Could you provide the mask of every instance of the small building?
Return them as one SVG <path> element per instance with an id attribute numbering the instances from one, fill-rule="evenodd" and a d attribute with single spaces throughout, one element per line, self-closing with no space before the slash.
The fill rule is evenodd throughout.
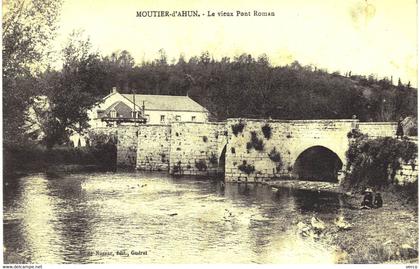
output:
<path id="1" fill-rule="evenodd" d="M 88 111 L 89 121 L 90 126 L 94 128 L 101 127 L 124 125 L 155 124 L 169 124 L 172 122 L 207 122 L 209 117 L 209 111 L 205 108 L 187 96 L 154 95 L 134 94 L 121 94 L 114 87 L 109 95 L 105 96 L 99 104 Z"/>

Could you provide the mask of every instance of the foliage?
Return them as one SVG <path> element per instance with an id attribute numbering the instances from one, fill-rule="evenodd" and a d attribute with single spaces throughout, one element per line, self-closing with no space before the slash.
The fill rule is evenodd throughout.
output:
<path id="1" fill-rule="evenodd" d="M 247 174 L 248 175 L 249 175 L 255 171 L 255 167 L 252 165 L 246 163 L 248 162 L 244 160 L 242 164 L 238 166 L 238 169 L 243 172 Z"/>
<path id="2" fill-rule="evenodd" d="M 238 122 L 240 123 L 234 124 L 231 126 L 233 134 L 236 136 L 240 133 L 242 133 L 243 130 L 245 125 L 244 124 L 243 122 Z"/>
<path id="3" fill-rule="evenodd" d="M 271 126 L 269 124 L 265 124 L 262 128 L 262 130 L 264 137 L 268 140 L 270 139 L 272 134 L 271 130 Z"/>
<path id="4" fill-rule="evenodd" d="M 195 167 L 200 171 L 206 171 L 207 169 L 206 161 L 202 159 L 201 159 L 197 162 L 196 160 L 195 165 Z"/>
<path id="5" fill-rule="evenodd" d="M 247 143 L 247 149 L 249 150 L 253 148 L 258 151 L 262 151 L 264 148 L 264 144 L 262 139 L 259 139 L 255 131 L 252 131 L 251 134 L 251 141 Z"/>
<path id="6" fill-rule="evenodd" d="M 107 94 L 112 86 L 116 86 L 124 93 L 128 93 L 134 88 L 138 93 L 149 94 L 188 95 L 207 108 L 218 120 L 243 117 L 261 118 L 302 119 L 351 118 L 355 113 L 361 121 L 378 121 L 397 120 L 400 115 L 417 115 L 417 92 L 412 88 L 402 85 L 398 87 L 391 84 L 388 79 L 365 78 L 361 76 L 344 76 L 337 74 L 331 74 L 323 70 L 309 66 L 302 66 L 297 61 L 287 66 L 271 66 L 268 58 L 264 55 L 258 58 L 245 54 L 230 58 L 225 57 L 220 60 L 214 60 L 208 52 L 186 59 L 181 55 L 178 60 L 169 64 L 165 52 L 160 50 L 160 57 L 153 61 L 145 61 L 137 65 L 122 67 L 116 64 L 108 56 L 103 60 L 107 67 L 107 75 L 103 82 L 103 94 Z M 364 84 L 365 79 L 369 84 Z"/>
<path id="7" fill-rule="evenodd" d="M 105 167 L 109 167 L 113 169 L 116 168 L 117 160 L 117 136 L 114 134 L 109 134 L 90 132 L 89 136 L 91 143 L 89 147 L 93 153 L 93 154 L 98 162 Z"/>
<path id="8" fill-rule="evenodd" d="M 346 183 L 352 186 L 359 187 L 371 186 L 378 187 L 386 186 L 394 182 L 394 178 L 397 170 L 401 167 L 401 162 L 409 163 L 414 161 L 417 156 L 417 145 L 407 139 L 400 140 L 389 137 L 370 139 L 363 135 L 351 142 L 350 146 L 346 154 L 348 165 L 350 172 L 346 178 Z"/>
<path id="9" fill-rule="evenodd" d="M 273 162 L 282 163 L 282 159 L 280 153 L 277 151 L 275 147 L 270 151 L 270 153 L 268 155 L 269 157 Z"/>
<path id="10" fill-rule="evenodd" d="M 173 165 L 173 173 L 175 174 L 179 173 L 182 174 L 182 172 L 181 161 L 177 161 L 179 162 Z"/>
<path id="11" fill-rule="evenodd" d="M 43 89 L 39 87 L 37 80 L 37 74 L 41 71 L 41 67 L 45 67 L 45 60 L 48 55 L 49 42 L 54 38 L 56 31 L 56 23 L 58 19 L 58 14 L 61 7 L 62 1 L 50 0 L 17 0 L 13 1 L 3 1 L 2 56 L 3 86 L 3 113 L 4 141 L 7 143 L 22 143 L 26 129 L 25 122 L 28 116 L 25 112 L 32 103 L 32 97 L 37 94 L 41 94 Z"/>
<path id="12" fill-rule="evenodd" d="M 109 143 L 114 144 L 116 145 L 118 141 L 117 140 L 117 135 L 114 133 L 101 133 L 93 131 L 89 131 L 88 134 L 89 137 L 91 142 L 91 145 L 94 146 L 98 144 L 105 144 Z"/>
<path id="13" fill-rule="evenodd" d="M 73 131 L 79 133 L 88 127 L 88 121 L 87 110 L 91 108 L 100 99 L 98 87 L 99 82 L 105 75 L 101 70 L 99 60 L 99 56 L 91 52 L 89 40 L 84 40 L 80 32 L 73 32 L 70 36 L 65 47 L 62 52 L 64 62 L 62 72 L 46 72 L 43 78 L 48 88 L 47 94 L 50 104 L 50 116 L 43 126 L 47 142 L 47 146 L 51 147 L 66 139 Z"/>
<path id="14" fill-rule="evenodd" d="M 416 136 L 418 135 L 417 126 L 412 126 L 414 127 L 410 127 L 407 132 L 407 135 L 410 136 Z"/>
<path id="15" fill-rule="evenodd" d="M 350 139 L 357 139 L 365 135 L 357 129 L 352 129 L 351 131 L 347 133 L 347 137 Z"/>
<path id="16" fill-rule="evenodd" d="M 215 165 L 218 163 L 218 159 L 216 155 L 213 153 L 211 153 L 211 155 L 209 159 L 210 164 Z"/>
<path id="17" fill-rule="evenodd" d="M 4 166 L 5 173 L 8 174 L 26 170 L 46 171 L 50 166 L 63 165 L 69 165 L 73 164 L 82 165 L 94 165 L 107 170 L 113 170 L 116 166 L 116 148 L 114 144 L 110 143 L 100 144 L 91 147 L 73 148 L 75 147 L 62 146 L 51 149 L 49 149 L 44 146 L 25 143 L 27 144 L 9 144 L 5 145 L 4 152 L 5 159 Z"/>
<path id="18" fill-rule="evenodd" d="M 162 153 L 160 154 L 161 158 L 161 162 L 164 163 L 167 161 L 166 158 L 166 154 Z"/>
<path id="19" fill-rule="evenodd" d="M 80 37 L 77 33 L 73 34 L 62 53 L 64 64 L 62 70 L 54 71 L 48 68 L 40 75 L 35 75 L 35 67 L 41 65 L 42 60 L 49 52 L 48 43 L 54 36 L 61 1 L 51 0 L 5 1 L 3 24 L 3 94 L 4 136 L 6 140 L 13 140 L 25 133 L 25 111 L 31 104 L 33 95 L 48 95 L 51 102 L 51 117 L 47 117 L 45 128 L 50 137 L 46 144 L 60 144 L 72 130 L 78 132 L 87 126 L 86 111 L 96 100 L 108 94 L 111 88 L 116 86 L 121 93 L 131 93 L 177 95 L 187 95 L 207 108 L 216 120 L 241 117 L 293 119 L 324 119 L 351 118 L 355 113 L 361 121 L 395 121 L 402 115 L 417 116 L 417 90 L 401 82 L 395 87 L 388 78 L 379 79 L 374 76 L 341 75 L 337 72 L 331 74 L 321 69 L 311 66 L 303 66 L 297 62 L 284 66 L 272 66 L 266 54 L 256 57 L 249 54 L 241 54 L 232 58 L 224 57 L 219 60 L 214 59 L 207 51 L 187 59 L 181 54 L 177 60 L 170 61 L 164 50 L 159 50 L 159 56 L 155 60 L 136 63 L 128 51 L 122 50 L 106 56 L 91 52 L 89 41 Z M 243 122 L 232 126 L 235 137 L 244 130 Z M 268 132 L 263 131 L 264 136 L 268 139 Z"/>

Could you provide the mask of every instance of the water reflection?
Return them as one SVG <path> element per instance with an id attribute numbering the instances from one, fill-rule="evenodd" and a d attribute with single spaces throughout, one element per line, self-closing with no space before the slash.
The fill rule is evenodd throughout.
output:
<path id="1" fill-rule="evenodd" d="M 340 213 L 340 197 L 332 194 L 297 191 L 286 189 L 277 190 L 266 186 L 250 184 L 227 184 L 223 187 L 216 181 L 188 177 L 172 178 L 164 174 L 136 173 L 88 173 L 67 175 L 50 175 L 40 174 L 21 178 L 6 186 L 4 198 L 4 243 L 6 247 L 6 262 L 59 263 L 255 263 L 332 262 L 332 246 L 317 244 L 299 237 L 294 229 L 297 219 L 316 213 L 322 218 L 333 218 Z M 131 250 L 141 254 L 147 251 L 147 255 L 130 255 Z"/>

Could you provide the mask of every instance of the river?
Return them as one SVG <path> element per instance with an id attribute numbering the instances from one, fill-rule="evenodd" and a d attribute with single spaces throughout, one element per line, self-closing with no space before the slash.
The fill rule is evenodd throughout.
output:
<path id="1" fill-rule="evenodd" d="M 297 222 L 315 215 L 324 220 L 331 220 L 343 211 L 338 194 L 284 189 L 277 190 L 265 185 L 227 183 L 223 189 L 218 181 L 204 178 L 184 177 L 172 177 L 166 174 L 137 172 L 51 174 L 34 174 L 11 180 L 5 180 L 3 198 L 5 263 L 13 263 L 123 263 L 334 263 L 334 245 L 299 236 L 296 231 Z"/>

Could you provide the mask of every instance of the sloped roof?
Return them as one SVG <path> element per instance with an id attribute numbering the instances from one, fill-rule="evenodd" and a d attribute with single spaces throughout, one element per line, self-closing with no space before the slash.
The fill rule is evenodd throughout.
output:
<path id="1" fill-rule="evenodd" d="M 208 112 L 208 110 L 187 96 L 181 96 L 159 95 L 151 95 L 135 94 L 135 102 L 137 106 L 141 107 L 144 100 L 145 110 L 153 110 L 176 111 L 183 111 L 204 112 Z M 134 102 L 133 94 L 121 94 L 130 101 Z"/>
<path id="2" fill-rule="evenodd" d="M 121 117 L 127 118 L 131 117 L 131 115 L 132 109 L 124 103 L 122 101 L 118 101 L 114 103 L 104 111 L 101 112 L 99 117 L 109 117 L 110 115 L 110 111 L 113 109 L 115 109 L 117 113 L 117 117 Z"/>

